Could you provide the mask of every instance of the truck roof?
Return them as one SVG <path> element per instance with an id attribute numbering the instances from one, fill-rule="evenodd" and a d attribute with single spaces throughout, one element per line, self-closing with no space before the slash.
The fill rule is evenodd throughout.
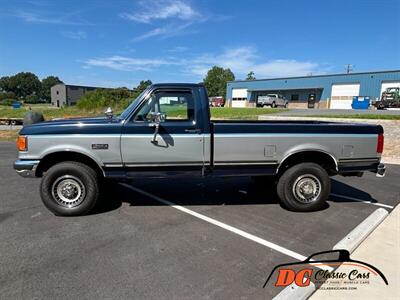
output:
<path id="1" fill-rule="evenodd" d="M 204 87 L 204 84 L 202 83 L 159 83 L 155 84 L 152 84 L 153 87 Z"/>

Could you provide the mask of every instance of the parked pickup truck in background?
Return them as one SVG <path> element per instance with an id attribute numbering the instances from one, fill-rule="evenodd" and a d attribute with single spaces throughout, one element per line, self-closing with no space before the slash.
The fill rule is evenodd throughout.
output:
<path id="1" fill-rule="evenodd" d="M 359 176 L 366 171 L 374 172 L 383 177 L 386 168 L 380 162 L 383 149 L 383 128 L 378 125 L 354 124 L 308 121 L 210 121 L 209 103 L 205 87 L 198 84 L 155 84 L 148 88 L 132 102 L 122 114 L 114 117 L 109 109 L 106 117 L 58 120 L 38 123 L 25 127 L 20 131 L 17 143 L 19 159 L 14 163 L 14 169 L 21 175 L 27 177 L 42 177 L 40 188 L 41 198 L 48 209 L 58 215 L 79 215 L 88 213 L 97 202 L 103 181 L 109 178 L 119 180 L 127 178 L 168 178 L 184 176 L 249 176 L 277 184 L 277 193 L 284 206 L 293 211 L 310 211 L 320 209 L 330 194 L 330 175 Z"/>
<path id="2" fill-rule="evenodd" d="M 261 107 L 268 106 L 272 107 L 273 108 L 281 106 L 286 108 L 288 105 L 288 100 L 283 97 L 285 96 L 278 94 L 267 94 L 269 95 L 262 96 L 258 96 L 257 102 L 257 106 Z"/>
<path id="3" fill-rule="evenodd" d="M 225 101 L 223 97 L 211 97 L 209 98 L 210 102 L 209 100 L 210 107 L 224 107 L 225 103 Z"/>

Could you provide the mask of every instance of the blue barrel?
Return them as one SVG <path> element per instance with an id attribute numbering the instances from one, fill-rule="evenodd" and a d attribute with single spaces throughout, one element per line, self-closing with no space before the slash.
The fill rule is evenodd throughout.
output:
<path id="1" fill-rule="evenodd" d="M 17 102 L 13 102 L 12 105 L 13 109 L 17 109 L 21 108 L 21 103 L 16 101 Z"/>
<path id="2" fill-rule="evenodd" d="M 370 105 L 370 97 L 368 96 L 354 96 L 353 99 L 352 104 L 352 108 L 355 109 L 368 109 Z"/>

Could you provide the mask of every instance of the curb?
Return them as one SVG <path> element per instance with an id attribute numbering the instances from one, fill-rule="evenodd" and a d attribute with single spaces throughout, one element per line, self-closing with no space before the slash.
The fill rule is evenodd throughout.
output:
<path id="1" fill-rule="evenodd" d="M 273 298 L 273 300 L 277 300 L 296 299 L 303 300 L 307 299 L 315 292 L 316 288 L 314 284 L 315 283 L 310 282 L 309 286 L 305 287 L 300 287 L 293 283 L 292 284 L 288 286 L 277 295 Z"/>
<path id="2" fill-rule="evenodd" d="M 382 208 L 376 210 L 368 217 L 355 228 L 345 237 L 334 246 L 333 250 L 343 249 L 347 250 L 351 253 L 365 240 L 388 215 L 388 211 Z"/>

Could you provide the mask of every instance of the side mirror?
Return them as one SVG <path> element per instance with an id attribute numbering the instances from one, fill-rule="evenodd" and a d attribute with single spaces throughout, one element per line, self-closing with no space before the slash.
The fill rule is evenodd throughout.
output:
<path id="1" fill-rule="evenodd" d="M 152 113 L 151 116 L 151 122 L 149 126 L 154 127 L 154 134 L 151 142 L 154 144 L 157 144 L 157 135 L 159 131 L 160 123 L 165 122 L 166 118 L 166 114 L 165 113 L 161 113 L 157 112 L 159 113 Z"/>
<path id="2" fill-rule="evenodd" d="M 151 122 L 157 124 L 164 122 L 165 122 L 166 118 L 166 114 L 164 113 L 159 113 L 161 112 L 155 113 L 155 112 L 151 114 Z"/>
<path id="3" fill-rule="evenodd" d="M 105 114 L 107 118 L 112 119 L 113 117 L 113 111 L 111 107 L 108 107 L 104 113 Z"/>

